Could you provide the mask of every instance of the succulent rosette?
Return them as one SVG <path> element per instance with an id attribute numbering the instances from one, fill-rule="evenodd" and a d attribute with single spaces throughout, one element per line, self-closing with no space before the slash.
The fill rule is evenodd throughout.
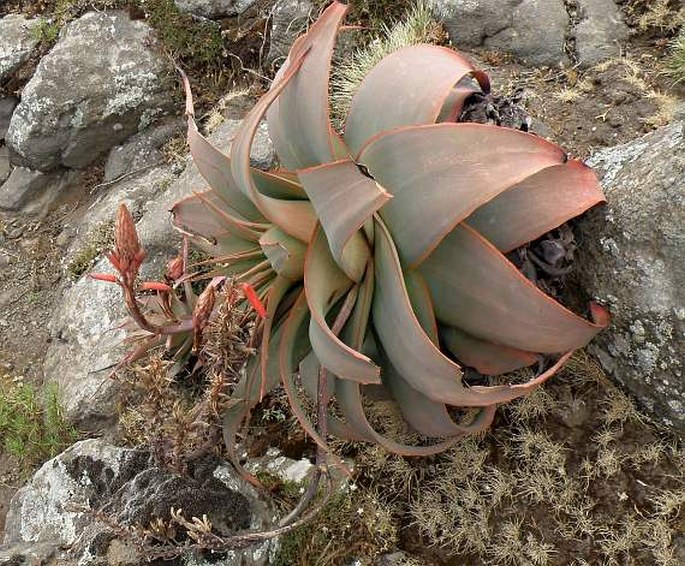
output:
<path id="1" fill-rule="evenodd" d="M 376 442 L 397 453 L 421 455 L 440 451 L 466 434 L 483 430 L 491 423 L 497 405 L 527 394 L 559 369 L 573 351 L 586 345 L 608 322 L 607 312 L 591 304 L 591 321 L 578 316 L 534 286 L 504 255 L 534 240 L 605 199 L 593 172 L 553 143 L 531 134 L 498 126 L 456 122 L 469 95 L 490 90 L 487 76 L 457 52 L 430 44 L 401 48 L 383 59 L 366 76 L 353 99 L 341 134 L 332 127 L 329 109 L 329 77 L 334 46 L 347 6 L 334 1 L 304 35 L 297 39 L 271 87 L 246 116 L 227 156 L 214 147 L 197 131 L 188 83 L 189 150 L 211 189 L 180 201 L 173 209 L 175 226 L 213 256 L 225 272 L 255 289 L 266 306 L 258 352 L 237 387 L 225 423 L 229 445 L 243 417 L 264 394 L 282 382 L 298 418 L 320 446 L 327 446 L 302 407 L 295 376 L 309 395 L 335 398 L 336 413 L 329 412 L 327 430 L 342 437 Z M 413 429 L 437 441 L 431 445 L 405 446 L 377 432 L 368 421 L 363 406 L 364 390 L 371 386 L 383 386 Z M 558 362 L 526 384 L 470 386 L 463 381 L 463 365 L 486 375 L 501 374 L 536 364 L 542 355 L 558 355 Z M 266 172 L 250 167 L 250 152 L 258 125 L 265 116 L 282 169 Z M 479 408 L 467 423 L 454 419 L 454 407 Z"/>

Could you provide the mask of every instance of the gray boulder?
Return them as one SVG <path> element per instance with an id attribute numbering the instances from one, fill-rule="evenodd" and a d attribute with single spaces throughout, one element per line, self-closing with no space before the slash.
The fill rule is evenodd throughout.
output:
<path id="1" fill-rule="evenodd" d="M 134 135 L 124 143 L 115 147 L 110 152 L 105 167 L 105 181 L 108 182 L 120 177 L 131 173 L 144 167 L 149 167 L 162 164 L 164 156 L 160 150 L 163 145 L 173 136 L 184 130 L 185 122 L 179 118 L 171 118 L 158 125 L 152 126 Z"/>
<path id="2" fill-rule="evenodd" d="M 115 418 L 115 402 L 119 384 L 109 377 L 113 367 L 121 360 L 130 347 L 123 343 L 126 333 L 119 327 L 126 319 L 121 290 L 115 285 L 83 278 L 65 290 L 57 304 L 54 316 L 48 323 L 52 338 L 43 365 L 44 378 L 49 382 L 56 383 L 62 392 L 67 418 L 85 430 L 98 430 L 111 424 Z M 88 214 L 73 226 L 64 227 L 75 233 L 75 237 L 65 256 L 65 268 L 72 273 L 77 269 L 85 269 L 82 263 L 99 254 L 97 241 L 103 239 L 103 231 L 110 231 L 119 203 L 125 202 L 136 218 L 144 215 L 148 209 L 153 207 L 154 198 L 168 182 L 168 171 L 158 167 L 108 188 L 90 208 Z M 158 278 L 172 252 L 165 254 L 152 254 L 152 259 L 144 264 L 144 274 L 152 278 Z M 158 247 L 169 249 L 173 244 L 171 228 L 161 225 L 152 236 Z M 96 272 L 113 273 L 108 260 L 102 258 L 91 268 Z"/>
<path id="3" fill-rule="evenodd" d="M 15 167 L 7 179 L 0 187 L 0 210 L 16 212 L 22 212 L 43 217 L 52 209 L 57 201 L 66 193 L 78 186 L 83 176 L 81 172 L 75 171 L 57 170 L 45 173 L 28 169 L 23 167 Z M 0 148 L 0 159 L 4 148 Z M 0 162 L 0 170 L 3 166 Z"/>
<path id="4" fill-rule="evenodd" d="M 11 118 L 12 114 L 18 103 L 18 99 L 12 96 L 0 96 L 0 140 L 3 140 L 6 134 Z"/>
<path id="5" fill-rule="evenodd" d="M 598 335 L 589 346 L 589 351 L 596 356 L 609 374 L 632 395 L 649 415 L 681 433 L 685 433 L 685 229 L 685 122 L 679 121 L 626 144 L 600 151 L 588 161 L 598 171 L 609 205 L 592 210 L 579 225 L 581 248 L 579 283 L 591 296 L 607 304 L 612 316 L 611 327 Z"/>
<path id="6" fill-rule="evenodd" d="M 122 343 L 127 334 L 119 326 L 124 322 L 126 314 L 120 289 L 115 285 L 82 278 L 66 291 L 56 307 L 54 317 L 47 323 L 52 339 L 43 364 L 43 370 L 46 382 L 56 383 L 60 390 L 67 419 L 86 431 L 96 431 L 112 424 L 115 419 L 115 407 L 118 390 L 118 383 L 109 377 L 112 370 L 125 354 L 128 348 Z M 108 261 L 103 258 L 94 266 L 94 271 L 113 273 Z"/>
<path id="7" fill-rule="evenodd" d="M 207 18 L 214 19 L 237 16 L 243 13 L 248 9 L 255 4 L 257 0 L 175 0 L 176 6 L 182 11 L 187 12 Z"/>
<path id="8" fill-rule="evenodd" d="M 270 35 L 270 45 L 266 60 L 269 65 L 279 67 L 285 60 L 293 42 L 307 27 L 314 14 L 314 5 L 308 0 L 278 0 L 271 11 L 272 21 Z"/>
<path id="9" fill-rule="evenodd" d="M 569 18 L 563 0 L 428 0 L 435 16 L 443 22 L 452 42 L 455 46 L 468 48 L 481 47 L 491 50 L 509 52 L 519 59 L 532 65 L 544 65 L 555 66 L 567 60 L 565 49 L 566 34 L 569 24 Z"/>
<path id="10" fill-rule="evenodd" d="M 27 19 L 21 14 L 9 14 L 0 20 L 0 84 L 4 83 L 19 67 L 28 60 L 39 42 L 34 30 L 39 23 L 40 19 Z"/>
<path id="11" fill-rule="evenodd" d="M 4 542 L 6 554 L 26 552 L 27 542 L 50 551 L 51 545 L 59 545 L 64 549 L 57 557 L 58 563 L 70 566 L 80 564 L 99 566 L 114 564 L 134 566 L 146 562 L 138 548 L 122 534 L 125 528 L 135 526 L 147 527 L 156 518 L 169 521 L 171 507 L 181 509 L 187 518 L 207 516 L 218 532 L 224 536 L 249 528 L 263 529 L 265 515 L 253 489 L 235 477 L 231 470 L 217 458 L 209 457 L 193 462 L 186 476 L 178 476 L 156 465 L 149 452 L 112 446 L 104 441 L 93 439 L 77 443 L 41 467 L 28 484 L 17 492 L 10 503 Z M 222 563 L 228 565 L 264 563 L 269 543 L 252 550 L 231 552 Z M 93 519 L 95 514 L 108 518 L 107 524 Z M 123 528 L 113 530 L 114 523 Z"/>
<path id="12" fill-rule="evenodd" d="M 577 5 L 579 20 L 575 28 L 576 54 L 579 62 L 584 66 L 590 66 L 620 54 L 622 45 L 626 42 L 629 36 L 629 30 L 616 4 L 611 0 L 577 0 Z"/>
<path id="13" fill-rule="evenodd" d="M 131 21 L 125 11 L 90 12 L 65 26 L 55 47 L 41 60 L 34 75 L 24 89 L 21 102 L 13 113 L 5 143 L 13 150 L 15 163 L 37 170 L 48 170 L 61 165 L 74 168 L 86 167 L 101 154 L 147 126 L 156 118 L 168 112 L 175 105 L 170 90 L 164 79 L 168 63 L 150 46 L 151 30 L 142 20 Z"/>
<path id="14" fill-rule="evenodd" d="M 4 182 L 8 179 L 12 171 L 9 157 L 9 153 L 5 145 L 0 145 L 0 202 L 2 199 L 2 195 L 3 191 L 2 187 Z"/>

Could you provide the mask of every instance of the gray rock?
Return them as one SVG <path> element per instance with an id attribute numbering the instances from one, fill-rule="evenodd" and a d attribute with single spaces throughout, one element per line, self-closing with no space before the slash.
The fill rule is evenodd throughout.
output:
<path id="1" fill-rule="evenodd" d="M 22 64 L 26 62 L 39 42 L 33 30 L 39 23 L 40 19 L 27 19 L 21 14 L 9 14 L 0 20 L 0 84 L 6 81 Z"/>
<path id="2" fill-rule="evenodd" d="M 74 171 L 57 170 L 45 173 L 22 167 L 15 167 L 0 188 L 0 210 L 4 210 L 16 212 L 20 211 L 29 214 L 43 216 L 48 213 L 58 200 L 67 192 L 77 186 L 82 178 L 82 173 Z"/>
<path id="3" fill-rule="evenodd" d="M 115 404 L 119 388 L 118 383 L 109 377 L 113 367 L 123 358 L 128 348 L 123 342 L 127 333 L 119 327 L 125 320 L 126 314 L 120 289 L 115 285 L 83 278 L 65 291 L 48 326 L 52 338 L 42 367 L 46 382 L 58 384 L 67 419 L 86 431 L 102 430 L 115 422 Z M 114 273 L 108 262 L 104 257 L 92 269 L 97 272 Z"/>
<path id="4" fill-rule="evenodd" d="M 67 418 L 85 430 L 98 430 L 111 424 L 115 418 L 115 402 L 119 383 L 108 377 L 113 368 L 123 357 L 130 347 L 122 343 L 126 333 L 118 327 L 127 319 L 120 289 L 114 285 L 83 278 L 64 292 L 49 323 L 52 339 L 43 364 L 45 381 L 57 384 L 62 393 Z M 87 215 L 73 226 L 64 226 L 76 234 L 63 261 L 66 270 L 102 237 L 101 231 L 110 227 L 120 202 L 126 203 L 136 218 L 142 215 L 153 206 L 154 198 L 167 183 L 168 173 L 165 168 L 156 168 L 107 188 L 90 208 Z M 143 271 L 146 276 L 158 277 L 168 256 L 153 254 L 153 259 L 145 262 Z M 108 260 L 102 258 L 93 266 L 93 271 L 112 273 Z M 159 231 L 153 235 L 156 242 L 171 240 L 172 232 L 170 225 L 165 231 Z"/>
<path id="5" fill-rule="evenodd" d="M 214 19 L 237 16 L 243 13 L 255 4 L 257 0 L 175 0 L 176 6 L 182 11 L 187 12 L 207 18 Z"/>
<path id="6" fill-rule="evenodd" d="M 590 66 L 620 54 L 622 45 L 626 42 L 629 36 L 629 30 L 616 4 L 611 0 L 577 0 L 577 5 L 579 12 L 579 21 L 575 28 L 576 52 L 579 62 L 585 66 Z"/>
<path id="7" fill-rule="evenodd" d="M 103 227 L 111 227 L 116 215 L 119 205 L 124 202 L 136 219 L 142 217 L 153 204 L 157 196 L 164 191 L 172 178 L 166 166 L 148 169 L 114 184 L 96 190 L 97 197 L 89 207 L 86 215 L 64 227 L 71 230 L 74 237 L 64 259 L 64 265 L 69 266 L 87 248 L 95 241 L 102 239 Z M 158 275 L 164 258 L 148 257 L 144 265 L 145 271 Z M 171 238 L 170 228 L 155 236 L 155 238 Z"/>
<path id="8" fill-rule="evenodd" d="M 3 140 L 7 132 L 12 114 L 18 103 L 18 99 L 12 96 L 0 96 L 0 140 Z"/>
<path id="9" fill-rule="evenodd" d="M 273 167 L 277 156 L 268 132 L 268 127 L 265 121 L 259 125 L 256 133 L 251 151 L 250 160 L 252 166 L 258 169 L 267 170 Z M 231 121 L 227 121 L 226 129 L 231 128 L 235 128 L 236 132 L 240 125 L 240 121 Z"/>
<path id="10" fill-rule="evenodd" d="M 2 190 L 1 185 L 5 182 L 12 172 L 12 168 L 10 162 L 9 153 L 5 145 L 0 145 L 0 200 L 2 197 Z"/>
<path id="11" fill-rule="evenodd" d="M 79 442 L 41 467 L 28 484 L 17 492 L 11 502 L 6 524 L 5 545 L 20 549 L 31 543 L 37 546 L 59 545 L 70 550 L 61 556 L 60 564 L 70 565 L 87 564 L 97 566 L 109 564 L 135 565 L 145 562 L 136 546 L 108 525 L 93 520 L 93 512 L 108 516 L 110 524 L 148 526 L 153 518 L 169 519 L 171 508 L 181 508 L 187 518 L 207 516 L 218 531 L 225 536 L 247 528 L 264 528 L 264 509 L 257 501 L 255 491 L 235 477 L 225 464 L 212 457 L 195 462 L 187 476 L 181 477 L 156 466 L 149 452 L 115 447 L 102 440 L 93 439 Z M 222 564 L 259 564 L 266 556 L 269 546 L 263 545 L 250 551 L 234 552 Z"/>
<path id="12" fill-rule="evenodd" d="M 131 21 L 124 10 L 86 14 L 63 28 L 58 43 L 41 61 L 34 75 L 24 89 L 21 102 L 14 111 L 6 137 L 7 144 L 13 152 L 16 163 L 33 169 L 46 170 L 62 165 L 82 169 L 103 153 L 145 127 L 173 107 L 172 92 L 164 82 L 167 62 L 150 46 L 151 28 L 141 20 Z"/>
<path id="13" fill-rule="evenodd" d="M 417 563 L 417 560 L 407 553 L 403 551 L 398 551 L 390 554 L 386 554 L 378 557 L 374 562 L 374 566 L 410 566 Z"/>
<path id="14" fill-rule="evenodd" d="M 563 0 L 428 0 L 436 17 L 442 20 L 453 44 L 457 47 L 483 47 L 490 50 L 508 52 L 525 62 L 534 65 L 543 65 L 556 66 L 566 61 L 565 44 L 569 19 Z"/>
<path id="15" fill-rule="evenodd" d="M 284 61 L 294 40 L 306 29 L 313 15 L 314 5 L 308 0 L 278 0 L 271 11 L 272 20 L 270 36 L 270 45 L 266 60 L 269 65 L 276 67 L 280 66 Z"/>
<path id="16" fill-rule="evenodd" d="M 588 162 L 598 170 L 609 205 L 591 211 L 580 223 L 578 236 L 583 243 L 581 249 L 579 283 L 593 297 L 607 304 L 612 316 L 611 327 L 597 336 L 588 349 L 597 357 L 607 371 L 652 417 L 682 433 L 685 427 L 685 230 L 685 122 L 679 121 L 627 144 L 600 151 Z"/>
<path id="17" fill-rule="evenodd" d="M 315 466 L 306 457 L 296 461 L 283 455 L 278 448 L 269 448 L 264 456 L 260 458 L 250 459 L 247 465 L 247 470 L 254 474 L 261 472 L 267 472 L 285 482 L 297 483 L 300 484 L 312 474 Z"/>
<path id="18" fill-rule="evenodd" d="M 14 544 L 8 547 L 0 546 L 0 564 L 11 566 L 39 566 L 50 564 L 63 564 L 66 559 L 65 552 L 60 550 L 58 543 L 35 543 L 22 543 Z"/>
<path id="19" fill-rule="evenodd" d="M 110 151 L 105 168 L 105 181 L 109 181 L 142 168 L 161 164 L 165 158 L 159 149 L 173 136 L 181 131 L 186 123 L 180 119 L 170 119 L 157 126 L 152 126 L 134 135 L 123 144 L 115 147 Z"/>

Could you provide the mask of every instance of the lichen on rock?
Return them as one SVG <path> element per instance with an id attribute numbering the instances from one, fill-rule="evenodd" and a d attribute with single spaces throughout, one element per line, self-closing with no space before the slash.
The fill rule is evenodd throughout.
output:
<path id="1" fill-rule="evenodd" d="M 41 60 L 34 75 L 24 89 L 20 103 L 13 113 L 6 139 L 15 163 L 34 169 L 47 170 L 60 166 L 84 168 L 100 155 L 150 123 L 153 118 L 169 112 L 174 106 L 174 101 L 165 79 L 168 73 L 168 62 L 153 49 L 151 30 L 145 22 L 129 19 L 128 13 L 121 11 L 88 13 L 66 25 L 53 49 Z M 69 88 L 64 88 L 64 77 L 69 77 Z"/>

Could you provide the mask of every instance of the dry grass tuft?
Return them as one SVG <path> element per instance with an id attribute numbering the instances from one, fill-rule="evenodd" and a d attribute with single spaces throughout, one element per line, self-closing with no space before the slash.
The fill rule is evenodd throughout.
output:
<path id="1" fill-rule="evenodd" d="M 331 78 L 331 111 L 333 121 L 338 127 L 342 127 L 344 119 L 349 109 L 353 97 L 362 81 L 371 69 L 386 56 L 403 47 L 420 43 L 437 43 L 441 40 L 444 33 L 440 25 L 433 19 L 431 11 L 424 2 L 419 1 L 407 14 L 403 19 L 390 28 L 385 23 L 381 27 L 381 34 L 370 41 L 369 45 L 356 51 L 352 56 L 337 62 Z"/>
<path id="2" fill-rule="evenodd" d="M 203 367 L 203 372 L 189 372 L 174 361 L 153 355 L 144 362 L 133 366 L 122 378 L 123 384 L 120 402 L 120 423 L 124 439 L 133 445 L 150 446 L 160 462 L 180 472 L 184 472 L 188 462 L 221 448 L 221 416 L 230 400 L 229 395 L 231 388 L 240 377 L 240 373 L 252 351 L 248 346 L 251 330 L 241 323 L 242 311 L 233 308 L 235 296 L 232 286 L 227 285 L 223 293 L 223 302 L 203 333 L 203 347 L 196 362 Z"/>
<path id="3" fill-rule="evenodd" d="M 440 549 L 440 555 L 468 563 L 517 564 L 621 564 L 625 563 L 676 564 L 676 535 L 680 530 L 685 499 L 685 473 L 682 452 L 659 438 L 649 422 L 637 412 L 630 400 L 609 382 L 597 365 L 585 352 L 578 352 L 554 382 L 527 399 L 510 404 L 503 412 L 505 423 L 482 438 L 469 438 L 440 457 L 424 463 L 388 456 L 380 449 L 362 449 L 359 467 L 369 477 L 381 500 L 420 533 L 424 540 Z M 585 421 L 569 425 L 563 418 L 569 399 L 587 406 Z M 410 482 L 408 501 L 395 490 Z"/>

